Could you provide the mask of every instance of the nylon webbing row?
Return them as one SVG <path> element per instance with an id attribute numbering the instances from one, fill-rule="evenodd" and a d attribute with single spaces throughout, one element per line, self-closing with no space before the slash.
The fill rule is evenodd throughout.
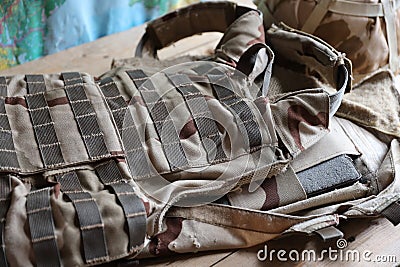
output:
<path id="1" fill-rule="evenodd" d="M 400 201 L 396 201 L 398 202 L 394 202 L 382 211 L 381 214 L 385 216 L 392 224 L 396 226 L 396 225 L 400 224 Z"/>
<path id="2" fill-rule="evenodd" d="M 72 202 L 77 214 L 83 246 L 84 258 L 87 264 L 88 264 L 108 259 L 108 252 L 105 239 L 104 226 L 99 209 L 95 201 L 89 193 L 84 191 L 81 185 L 78 176 L 74 171 L 61 176 L 57 176 L 57 180 L 60 184 L 60 189 Z"/>
<path id="3" fill-rule="evenodd" d="M 111 111 L 122 141 L 123 141 L 124 151 L 127 156 L 127 161 L 133 177 L 138 178 L 150 176 L 150 170 L 146 155 L 138 132 L 130 111 L 129 110 L 128 105 L 124 99 L 120 94 L 117 87 L 112 78 L 108 77 L 100 81 L 100 87 L 108 105 Z"/>
<path id="4" fill-rule="evenodd" d="M 7 97 L 8 93 L 7 86 L 6 78 L 4 76 L 0 76 L 0 96 Z"/>
<path id="5" fill-rule="evenodd" d="M 262 145 L 262 139 L 260 130 L 254 114 L 251 109 L 243 99 L 237 96 L 231 83 L 228 76 L 221 71 L 207 64 L 203 64 L 193 69 L 200 75 L 207 75 L 217 99 L 223 103 L 231 112 L 236 117 L 237 123 L 245 138 L 245 143 L 247 141 L 250 149 L 256 148 Z"/>
<path id="6" fill-rule="evenodd" d="M 104 135 L 99 126 L 95 111 L 90 101 L 87 97 L 84 87 L 82 78 L 79 73 L 72 72 L 74 73 L 64 73 L 61 75 L 65 85 L 65 91 L 74 114 L 75 119 L 89 155 L 90 159 L 97 159 L 108 155 L 109 153 L 104 140 Z"/>
<path id="7" fill-rule="evenodd" d="M 50 201 L 50 188 L 44 188 L 44 189 L 33 191 L 27 194 L 26 207 L 32 244 L 36 261 L 36 266 L 46 266 L 50 267 L 57 266 L 61 266 L 61 261 L 55 235 L 55 230 Z"/>
<path id="8" fill-rule="evenodd" d="M 25 80 L 26 78 L 28 94 L 25 97 L 30 116 L 41 157 L 45 167 L 53 166 L 65 162 L 61 151 L 60 143 L 58 140 L 54 126 L 54 123 L 51 116 L 49 107 L 45 97 L 46 86 L 42 75 L 26 75 Z"/>
<path id="9" fill-rule="evenodd" d="M 124 212 L 129 238 L 129 246 L 128 251 L 133 251 L 143 244 L 145 238 L 146 228 L 146 212 L 142 201 L 134 191 L 132 186 L 125 182 L 119 169 L 115 161 L 111 160 L 104 164 L 97 167 L 95 170 L 103 184 L 110 187 L 112 191 L 116 196 Z"/>
<path id="10" fill-rule="evenodd" d="M 132 71 L 127 71 L 127 73 L 139 91 L 145 103 L 155 127 L 158 136 L 161 141 L 162 146 L 171 170 L 172 171 L 178 170 L 188 165 L 188 162 L 180 141 L 179 136 L 175 127 L 172 119 L 162 97 L 157 92 L 153 84 L 142 70 L 130 70 Z"/>
<path id="11" fill-rule="evenodd" d="M 8 117 L 6 113 L 5 103 L 5 99 L 2 97 L 7 97 L 7 85 L 5 77 L 0 77 L 0 94 L 1 92 L 0 99 L 0 167 L 9 168 L 14 169 L 19 168 L 19 164 L 13 141 L 11 128 L 10 126 Z"/>
<path id="12" fill-rule="evenodd" d="M 4 236 L 5 224 L 6 216 L 10 203 L 11 183 L 11 179 L 9 175 L 0 175 L 0 266 L 8 267 L 6 266 L 8 266 L 6 258 L 5 249 L 6 249 L 4 240 Z"/>
<path id="13" fill-rule="evenodd" d="M 167 74 L 167 76 L 184 98 L 187 106 L 190 111 L 197 129 L 203 146 L 207 154 L 207 158 L 209 163 L 222 161 L 228 159 L 224 151 L 223 152 L 221 137 L 217 125 L 209 109 L 205 98 L 201 92 L 195 87 L 187 75 L 182 74 L 170 75 Z"/>

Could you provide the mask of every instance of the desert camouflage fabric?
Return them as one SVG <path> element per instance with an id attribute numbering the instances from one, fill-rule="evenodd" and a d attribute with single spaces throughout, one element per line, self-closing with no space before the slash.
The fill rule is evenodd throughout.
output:
<path id="1" fill-rule="evenodd" d="M 96 79 L 88 74 L 75 72 L 47 75 L 20 75 L 0 78 L 0 171 L 0 266 L 86 266 L 187 252 L 247 247 L 261 243 L 288 232 L 312 233 L 336 225 L 344 218 L 385 215 L 394 223 L 398 223 L 400 145 L 395 136 L 376 131 L 366 123 L 361 127 L 357 119 L 336 117 L 344 93 L 351 90 L 351 62 L 328 44 L 311 35 L 280 25 L 264 31 L 261 12 L 227 2 L 197 4 L 167 15 L 150 23 L 136 54 L 149 57 L 116 62 L 113 69 Z M 345 187 L 309 198 L 298 178 L 298 173 L 340 155 L 349 155 L 363 179 Z M 186 36 L 209 30 L 225 32 L 212 58 L 194 61 L 190 58 L 162 62 L 153 58 L 156 51 Z M 182 32 L 172 25 L 192 25 Z M 209 16 L 222 19 L 215 25 Z"/>
<path id="2" fill-rule="evenodd" d="M 266 25 L 282 22 L 292 27 L 315 35 L 321 38 L 346 55 L 352 61 L 354 74 L 368 74 L 380 68 L 387 66 L 394 72 L 399 72 L 399 64 L 398 55 L 400 51 L 399 45 L 400 41 L 400 1 L 396 0 L 334 0 L 322 0 L 318 1 L 306 0 L 298 0 L 294 1 L 290 0 L 258 0 L 256 2 L 259 8 L 264 14 L 264 18 Z"/>

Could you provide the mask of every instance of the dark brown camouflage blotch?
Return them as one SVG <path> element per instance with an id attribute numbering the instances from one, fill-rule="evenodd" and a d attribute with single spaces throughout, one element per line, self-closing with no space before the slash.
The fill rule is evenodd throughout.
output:
<path id="1" fill-rule="evenodd" d="M 277 184 L 275 176 L 268 179 L 267 179 L 262 183 L 261 188 L 265 191 L 266 195 L 266 198 L 262 207 L 261 210 L 268 210 L 279 206 L 279 201 L 280 201 L 278 193 Z"/>
<path id="2" fill-rule="evenodd" d="M 193 134 L 194 135 L 197 131 L 193 118 L 190 118 L 190 119 L 182 128 L 179 134 L 179 138 L 182 140 L 190 138 Z"/>
<path id="3" fill-rule="evenodd" d="M 167 227 L 166 231 L 153 237 L 149 245 L 149 250 L 151 254 L 159 256 L 171 254 L 173 253 L 170 249 L 169 251 L 168 245 L 178 237 L 181 232 L 182 228 L 182 223 L 184 219 L 185 218 L 177 217 L 175 218 L 166 218 L 165 222 Z"/>
<path id="4" fill-rule="evenodd" d="M 308 125 L 315 126 L 320 125 L 325 128 L 327 128 L 328 124 L 327 114 L 324 112 L 320 112 L 316 115 L 311 114 L 309 111 L 302 106 L 298 105 L 293 105 L 288 108 L 287 114 L 288 112 L 288 126 L 290 133 L 299 149 L 304 150 L 304 148 L 301 142 L 299 126 L 300 122 L 308 123 Z"/>

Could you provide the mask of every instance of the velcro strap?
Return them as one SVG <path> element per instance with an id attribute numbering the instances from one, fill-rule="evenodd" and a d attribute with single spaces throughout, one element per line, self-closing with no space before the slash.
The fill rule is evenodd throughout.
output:
<path id="1" fill-rule="evenodd" d="M 50 203 L 50 188 L 43 189 L 30 192 L 27 196 L 26 207 L 32 244 L 35 255 L 36 263 L 37 266 L 46 266 L 50 267 L 55 266 L 61 266 L 61 263 L 59 251 L 56 240 L 54 223 Z"/>
<path id="2" fill-rule="evenodd" d="M 396 225 L 400 224 L 400 203 L 399 201 L 393 203 L 383 210 L 381 213 L 383 215 L 394 225 Z"/>
<path id="3" fill-rule="evenodd" d="M 183 74 L 169 75 L 167 73 L 167 76 L 184 98 L 187 106 L 190 111 L 201 140 L 203 146 L 207 154 L 207 159 L 209 163 L 213 163 L 223 161 L 227 159 L 225 152 L 223 151 L 221 137 L 215 121 L 204 96 L 193 84 L 188 76 Z"/>
<path id="4" fill-rule="evenodd" d="M 81 185 L 78 176 L 74 171 L 61 176 L 57 176 L 57 180 L 60 184 L 60 189 L 72 202 L 75 208 L 77 214 L 82 240 L 85 263 L 89 264 L 107 260 L 108 258 L 108 252 L 105 237 L 104 226 L 99 209 L 95 201 L 89 193 L 84 191 Z"/>
<path id="5" fill-rule="evenodd" d="M 4 233 L 5 224 L 6 216 L 10 203 L 11 183 L 11 179 L 9 175 L 1 175 L 0 178 L 0 266 L 2 266 L 7 267 L 8 265 L 6 258 L 5 250 Z"/>
<path id="6" fill-rule="evenodd" d="M 98 123 L 96 114 L 92 105 L 86 94 L 84 87 L 82 78 L 79 73 L 72 72 L 70 73 L 64 73 L 61 75 L 65 84 L 65 91 L 72 109 L 76 121 L 90 158 L 93 159 L 98 159 L 108 155 L 109 153 L 105 143 L 103 131 L 102 132 Z"/>
<path id="7" fill-rule="evenodd" d="M 158 136 L 161 141 L 162 147 L 165 154 L 171 171 L 179 170 L 189 165 L 185 154 L 177 131 L 164 101 L 157 91 L 154 85 L 145 73 L 141 70 L 130 70 L 132 71 L 127 71 L 127 73 L 141 94 L 151 118 Z"/>
<path id="8" fill-rule="evenodd" d="M 130 252 L 135 250 L 143 244 L 145 238 L 146 228 L 146 212 L 143 203 L 134 191 L 132 186 L 125 182 L 119 169 L 115 161 L 111 160 L 106 163 L 96 167 L 96 172 L 103 184 L 110 187 L 116 196 L 124 212 L 129 236 L 129 246 L 128 251 Z"/>
<path id="9" fill-rule="evenodd" d="M 125 100 L 120 94 L 116 84 L 111 77 L 107 77 L 100 81 L 100 87 L 108 105 L 112 113 L 113 118 L 120 135 L 124 147 L 124 151 L 127 156 L 127 160 L 131 173 L 134 178 L 142 178 L 150 176 L 150 170 L 146 154 L 139 134 L 131 113 Z"/>

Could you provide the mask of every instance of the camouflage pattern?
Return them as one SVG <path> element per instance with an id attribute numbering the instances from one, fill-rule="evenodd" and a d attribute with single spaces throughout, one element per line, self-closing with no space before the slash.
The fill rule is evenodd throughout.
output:
<path id="1" fill-rule="evenodd" d="M 355 120 L 335 117 L 344 93 L 351 90 L 351 64 L 341 53 L 314 36 L 280 25 L 263 32 L 261 12 L 226 2 L 216 3 L 201 3 L 167 15 L 151 23 L 139 47 L 139 55 L 154 55 L 157 50 L 185 36 L 208 30 L 226 30 L 212 60 L 194 61 L 189 58 L 163 62 L 153 59 L 139 58 L 116 62 L 114 68 L 97 79 L 83 73 L 66 73 L 50 75 L 23 75 L 0 78 L 0 121 L 3 139 L 0 143 L 0 238 L 0 263 L 12 266 L 87 266 L 127 259 L 161 256 L 170 254 L 254 246 L 288 232 L 311 233 L 339 223 L 342 218 L 384 214 L 390 217 L 400 199 L 399 188 L 400 144 L 392 135 L 374 134 L 359 126 Z M 307 196 L 295 173 L 342 154 L 351 155 L 363 179 L 355 184 L 314 197 Z M 225 24 L 217 26 L 203 16 L 218 16 Z M 193 27 L 177 32 L 176 23 Z M 202 20 L 201 28 L 194 26 L 193 20 Z M 264 37 L 271 45 L 264 44 Z"/>
<path id="2" fill-rule="evenodd" d="M 389 64 L 390 51 L 394 53 L 393 57 L 400 53 L 400 46 L 396 45 L 400 42 L 400 6 L 398 1 L 383 1 L 378 0 L 364 1 L 312 1 L 306 0 L 290 1 L 284 0 L 268 1 L 260 0 L 256 2 L 264 14 L 264 19 L 268 27 L 272 23 L 277 23 L 282 22 L 294 28 L 303 30 L 321 38 L 329 43 L 339 51 L 344 52 L 353 64 L 353 70 L 355 74 L 367 74 L 376 70 Z M 393 37 L 388 38 L 388 27 L 393 27 Z M 396 66 L 390 66 L 392 71 L 397 72 L 399 71 L 398 59 Z M 312 16 L 312 27 L 305 28 L 308 21 Z M 386 10 L 384 4 L 385 2 L 389 3 Z M 388 17 L 392 17 L 388 22 Z M 396 48 L 390 48 L 391 45 Z M 313 13 L 315 9 L 317 12 Z"/>

